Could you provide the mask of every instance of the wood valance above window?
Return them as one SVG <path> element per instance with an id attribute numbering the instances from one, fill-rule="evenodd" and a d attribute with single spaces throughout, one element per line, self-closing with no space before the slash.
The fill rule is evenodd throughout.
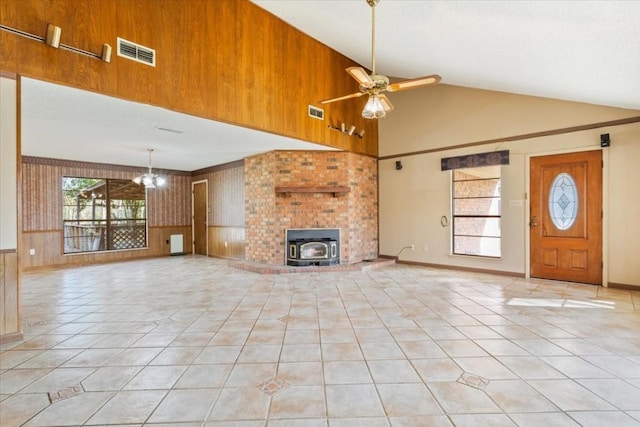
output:
<path id="1" fill-rule="evenodd" d="M 509 165 L 509 150 L 501 150 L 503 151 L 498 151 L 446 158 L 441 158 L 441 170 L 443 171 L 456 169 L 477 167 L 499 165 Z"/>

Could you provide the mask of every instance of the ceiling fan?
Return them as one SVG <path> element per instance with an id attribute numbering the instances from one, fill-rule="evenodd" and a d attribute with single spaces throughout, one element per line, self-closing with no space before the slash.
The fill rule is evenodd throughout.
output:
<path id="1" fill-rule="evenodd" d="M 437 84 L 442 78 L 438 75 L 433 75 L 392 83 L 390 83 L 389 78 L 383 75 L 376 74 L 375 59 L 375 8 L 380 0 L 365 0 L 371 8 L 372 12 L 372 60 L 371 75 L 363 67 L 350 67 L 346 69 L 347 73 L 351 75 L 359 84 L 360 91 L 355 93 L 335 98 L 319 101 L 323 104 L 359 97 L 365 95 L 369 96 L 368 100 L 362 112 L 363 117 L 369 119 L 375 119 L 384 117 L 386 113 L 394 108 L 388 98 L 383 92 L 393 92 L 425 86 Z"/>

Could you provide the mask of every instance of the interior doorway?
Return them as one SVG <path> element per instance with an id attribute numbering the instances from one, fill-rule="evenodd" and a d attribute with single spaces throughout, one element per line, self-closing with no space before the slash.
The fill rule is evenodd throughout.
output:
<path id="1" fill-rule="evenodd" d="M 603 214 L 602 195 L 602 150 L 595 150 L 573 153 L 535 157 L 530 158 L 530 271 L 531 277 L 595 284 L 602 284 L 602 218 Z"/>
<path id="2" fill-rule="evenodd" d="M 208 225 L 207 221 L 208 207 L 207 209 L 208 203 L 207 197 L 208 193 L 208 180 L 198 181 L 192 183 L 192 230 L 193 254 L 208 255 Z"/>

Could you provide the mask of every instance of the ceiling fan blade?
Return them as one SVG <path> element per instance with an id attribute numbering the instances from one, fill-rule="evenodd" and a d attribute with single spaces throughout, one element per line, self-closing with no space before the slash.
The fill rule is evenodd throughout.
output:
<path id="1" fill-rule="evenodd" d="M 351 94 L 335 98 L 319 101 L 320 104 L 325 104 L 337 101 L 353 98 L 359 97 L 365 94 L 362 92 L 357 92 Z"/>
<path id="2" fill-rule="evenodd" d="M 392 111 L 394 108 L 387 96 L 383 94 L 379 94 L 378 97 L 386 113 L 387 112 Z"/>
<path id="3" fill-rule="evenodd" d="M 366 70 L 361 67 L 350 67 L 345 70 L 361 85 L 365 87 L 370 87 L 374 86 L 374 82 L 368 74 Z"/>
<path id="4" fill-rule="evenodd" d="M 442 78 L 438 75 L 432 75 L 398 82 L 387 85 L 387 91 L 391 92 L 409 89 L 424 86 L 437 84 Z"/>

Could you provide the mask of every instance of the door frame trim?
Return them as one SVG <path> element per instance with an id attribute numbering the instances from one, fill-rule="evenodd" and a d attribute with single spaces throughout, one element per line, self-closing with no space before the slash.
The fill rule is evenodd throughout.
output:
<path id="1" fill-rule="evenodd" d="M 531 275 L 530 231 L 529 223 L 530 221 L 530 195 L 531 191 L 530 170 L 531 157 L 535 157 L 574 153 L 599 150 L 602 151 L 603 170 L 602 173 L 602 210 L 603 214 L 602 223 L 602 260 L 603 264 L 602 275 L 602 287 L 608 287 L 608 208 L 609 204 L 608 199 L 609 178 L 608 180 L 609 158 L 608 150 L 598 147 L 589 146 L 585 147 L 577 147 L 568 149 L 528 153 L 525 156 L 525 210 L 524 214 L 525 236 L 525 278 L 530 279 Z"/>
<path id="2" fill-rule="evenodd" d="M 208 188 L 208 179 L 203 179 L 205 180 L 193 181 L 191 183 L 191 187 L 192 193 L 191 204 L 192 222 L 191 220 L 192 232 L 192 252 L 195 256 L 195 225 L 194 223 L 195 217 L 194 213 L 195 209 L 195 202 L 194 204 L 195 195 L 194 188 L 196 184 L 205 183 L 205 206 L 207 210 L 205 214 L 205 230 L 206 256 L 209 256 L 208 239 Z"/>

